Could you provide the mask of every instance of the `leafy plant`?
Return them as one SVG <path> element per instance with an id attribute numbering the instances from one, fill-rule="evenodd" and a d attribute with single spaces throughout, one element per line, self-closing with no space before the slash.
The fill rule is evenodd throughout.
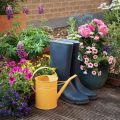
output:
<path id="1" fill-rule="evenodd" d="M 16 52 L 17 54 L 16 49 L 16 47 L 18 42 L 18 38 L 15 32 L 7 32 L 9 33 L 5 33 L 1 34 L 0 39 L 0 44 L 1 42 L 0 47 L 0 54 L 8 58 L 17 58 Z"/>
<path id="2" fill-rule="evenodd" d="M 49 39 L 48 35 L 45 30 L 41 28 L 36 28 L 31 26 L 29 27 L 20 33 L 18 37 L 19 37 L 19 41 L 22 41 L 24 45 L 25 49 L 29 56 L 31 58 L 35 57 L 42 53 L 45 47 L 48 47 L 50 43 L 50 37 Z"/>
<path id="3" fill-rule="evenodd" d="M 115 56 L 116 60 L 116 63 L 113 70 L 111 71 L 115 73 L 115 74 L 119 74 L 120 76 L 120 28 L 119 30 L 120 26 L 120 23 L 117 23 L 113 22 L 113 23 L 109 25 L 109 39 L 108 37 L 109 41 L 110 46 L 111 44 L 112 49 L 111 50 L 111 54 Z"/>

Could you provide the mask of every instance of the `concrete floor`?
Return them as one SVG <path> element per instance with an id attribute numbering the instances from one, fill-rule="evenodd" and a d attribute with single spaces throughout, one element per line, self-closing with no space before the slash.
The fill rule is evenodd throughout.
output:
<path id="1" fill-rule="evenodd" d="M 74 105 L 63 102 L 65 101 L 59 100 L 58 105 L 58 107 L 56 109 L 47 111 L 39 110 L 33 107 L 30 115 L 27 117 L 19 119 L 20 120 L 120 120 L 120 87 L 116 88 L 118 87 L 105 86 L 105 87 L 99 90 L 97 90 L 98 98 L 97 100 L 93 101 L 86 105 Z M 0 118 L 0 120 L 13 120 L 13 118 Z"/>

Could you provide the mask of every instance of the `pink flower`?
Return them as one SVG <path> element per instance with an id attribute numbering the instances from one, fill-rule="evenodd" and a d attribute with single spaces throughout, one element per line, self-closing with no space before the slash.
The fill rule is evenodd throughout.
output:
<path id="1" fill-rule="evenodd" d="M 95 54 L 99 53 L 98 52 L 98 50 L 96 49 L 92 49 L 92 53 Z"/>
<path id="2" fill-rule="evenodd" d="M 98 76 L 101 76 L 102 72 L 103 71 L 99 71 L 98 74 Z"/>
<path id="3" fill-rule="evenodd" d="M 27 60 L 25 58 L 21 58 L 20 62 L 18 64 L 22 65 L 27 63 Z"/>
<path id="4" fill-rule="evenodd" d="M 86 57 L 87 59 L 87 55 L 83 55 L 84 60 Z"/>
<path id="5" fill-rule="evenodd" d="M 88 68 L 93 68 L 93 63 L 88 63 Z"/>
<path id="6" fill-rule="evenodd" d="M 83 70 L 84 68 L 84 66 L 82 65 L 80 65 L 80 69 Z"/>
<path id="7" fill-rule="evenodd" d="M 32 77 L 32 73 L 29 71 L 25 76 L 26 79 L 30 80 Z"/>
<path id="8" fill-rule="evenodd" d="M 94 40 L 98 41 L 100 38 L 97 34 L 94 38 Z"/>
<path id="9" fill-rule="evenodd" d="M 95 31 L 95 26 L 93 24 L 89 24 L 89 29 L 90 27 L 91 31 Z"/>
<path id="10" fill-rule="evenodd" d="M 15 67 L 16 66 L 16 62 L 14 61 L 10 61 L 8 64 L 9 67 Z"/>
<path id="11" fill-rule="evenodd" d="M 94 54 L 93 59 L 97 59 L 98 57 L 99 56 L 95 55 Z"/>
<path id="12" fill-rule="evenodd" d="M 113 62 L 113 58 L 114 60 L 113 56 L 110 56 L 108 60 L 109 64 L 112 64 Z"/>
<path id="13" fill-rule="evenodd" d="M 97 67 L 98 67 L 98 63 L 94 63 L 94 66 Z"/>
<path id="14" fill-rule="evenodd" d="M 23 70 L 23 73 L 28 73 L 28 71 L 29 71 L 27 67 L 26 66 Z"/>
<path id="15" fill-rule="evenodd" d="M 96 71 L 92 71 L 92 75 L 96 75 L 97 74 Z"/>
<path id="16" fill-rule="evenodd" d="M 84 38 L 90 37 L 92 31 L 91 30 L 88 26 L 88 24 L 87 24 L 80 26 L 78 29 L 78 31 L 82 37 L 86 37 Z"/>
<path id="17" fill-rule="evenodd" d="M 12 86 L 16 80 L 13 76 L 9 76 L 9 78 L 8 78 L 10 86 Z"/>
<path id="18" fill-rule="evenodd" d="M 94 22 L 99 26 L 104 25 L 104 22 L 103 21 L 98 19 L 94 19 L 93 22 Z"/>
<path id="19" fill-rule="evenodd" d="M 85 61 L 88 62 L 89 62 L 89 58 L 85 58 Z"/>
<path id="20" fill-rule="evenodd" d="M 108 33 L 108 29 L 106 25 L 102 25 L 98 27 L 98 31 L 101 36 L 102 34 L 102 36 L 107 34 Z"/>

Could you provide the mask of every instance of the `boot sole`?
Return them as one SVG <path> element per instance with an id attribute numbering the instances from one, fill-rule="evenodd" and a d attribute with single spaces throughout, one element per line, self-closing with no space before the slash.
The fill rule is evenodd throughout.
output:
<path id="1" fill-rule="evenodd" d="M 68 103 L 73 104 L 80 105 L 84 105 L 89 103 L 89 99 L 88 101 L 81 101 L 83 102 L 78 101 L 74 102 L 68 100 L 63 97 L 60 97 L 62 100 Z"/>

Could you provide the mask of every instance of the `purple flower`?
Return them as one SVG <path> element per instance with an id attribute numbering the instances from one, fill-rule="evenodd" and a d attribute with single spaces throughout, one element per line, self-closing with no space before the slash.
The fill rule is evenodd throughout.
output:
<path id="1" fill-rule="evenodd" d="M 39 5 L 38 8 L 38 12 L 39 14 L 43 14 L 44 12 L 44 6 L 43 5 Z"/>
<path id="2" fill-rule="evenodd" d="M 21 58 L 27 58 L 28 56 L 28 54 L 26 52 L 24 48 L 24 43 L 23 45 L 22 41 L 19 41 L 17 47 L 17 53 L 20 59 Z"/>
<path id="3" fill-rule="evenodd" d="M 28 7 L 23 7 L 23 14 L 24 12 L 27 16 L 29 13 L 29 11 Z"/>
<path id="4" fill-rule="evenodd" d="M 6 13 L 9 20 L 12 18 L 13 18 L 13 10 L 11 6 L 12 5 L 8 5 L 6 8 Z"/>

